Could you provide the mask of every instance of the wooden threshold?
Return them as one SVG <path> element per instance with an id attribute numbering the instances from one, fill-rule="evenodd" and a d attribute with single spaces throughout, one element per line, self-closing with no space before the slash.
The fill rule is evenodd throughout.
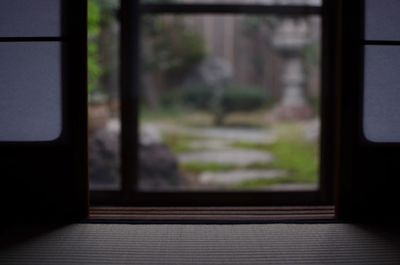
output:
<path id="1" fill-rule="evenodd" d="M 112 221 L 119 222 L 155 222 L 159 223 L 168 222 L 214 222 L 239 223 L 262 222 L 301 222 L 305 221 L 322 222 L 335 220 L 335 213 L 334 206 L 302 206 L 290 207 L 284 206 L 282 207 L 91 207 L 90 210 L 89 222 L 100 222 L 104 221 L 108 222 Z"/>

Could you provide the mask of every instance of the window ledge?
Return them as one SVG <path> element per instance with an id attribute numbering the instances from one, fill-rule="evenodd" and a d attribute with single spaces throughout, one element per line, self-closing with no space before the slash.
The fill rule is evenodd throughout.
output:
<path id="1" fill-rule="evenodd" d="M 91 207 L 88 222 L 147 222 L 164 223 L 173 222 L 226 223 L 272 222 L 310 222 L 335 221 L 335 211 L 333 206 L 313 206 L 291 207 L 283 207 Z"/>

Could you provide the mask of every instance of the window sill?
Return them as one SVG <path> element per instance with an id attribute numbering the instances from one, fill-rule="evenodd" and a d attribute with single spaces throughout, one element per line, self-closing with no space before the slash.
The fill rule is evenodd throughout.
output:
<path id="1" fill-rule="evenodd" d="M 335 210 L 333 206 L 304 206 L 300 207 L 91 207 L 88 222 L 119 222 L 150 223 L 230 223 L 253 223 L 276 222 L 326 222 L 335 221 Z"/>

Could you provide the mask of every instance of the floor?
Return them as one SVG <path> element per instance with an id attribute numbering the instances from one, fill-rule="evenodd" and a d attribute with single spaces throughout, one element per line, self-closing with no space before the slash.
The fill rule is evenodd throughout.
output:
<path id="1" fill-rule="evenodd" d="M 64 226 L 40 233 L 31 233 L 28 239 L 15 238 L 13 243 L 2 244 L 0 251 L 0 264 L 163 264 L 400 264 L 399 234 L 392 229 L 358 225 L 331 223 L 333 224 L 278 224 L 222 225 L 175 225 L 101 224 L 76 224 Z M 19 234 L 29 234 L 20 229 Z M 8 235 L 13 234 L 8 230 Z"/>

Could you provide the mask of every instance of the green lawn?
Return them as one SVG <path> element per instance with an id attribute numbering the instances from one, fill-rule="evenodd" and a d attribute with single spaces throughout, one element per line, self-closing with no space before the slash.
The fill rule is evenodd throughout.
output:
<path id="1" fill-rule="evenodd" d="M 199 148 L 193 148 L 191 145 L 192 142 L 204 139 L 205 138 L 185 134 L 181 133 L 163 133 L 162 136 L 164 142 L 174 154 L 178 154 L 186 152 L 194 151 L 198 151 L 202 149 Z"/>
<path id="2" fill-rule="evenodd" d="M 269 186 L 274 184 L 295 183 L 299 183 L 303 184 L 310 183 L 317 183 L 319 166 L 318 159 L 318 145 L 314 143 L 306 142 L 301 136 L 298 130 L 294 127 L 289 125 L 284 128 L 278 128 L 281 132 L 276 142 L 270 145 L 255 145 L 251 143 L 236 143 L 235 146 L 243 148 L 268 151 L 275 156 L 275 160 L 270 163 L 260 163 L 248 166 L 248 168 L 261 169 L 281 169 L 287 171 L 288 174 L 284 177 L 275 179 L 263 180 L 262 179 L 243 182 L 236 186 L 236 188 L 256 188 L 262 186 Z"/>

